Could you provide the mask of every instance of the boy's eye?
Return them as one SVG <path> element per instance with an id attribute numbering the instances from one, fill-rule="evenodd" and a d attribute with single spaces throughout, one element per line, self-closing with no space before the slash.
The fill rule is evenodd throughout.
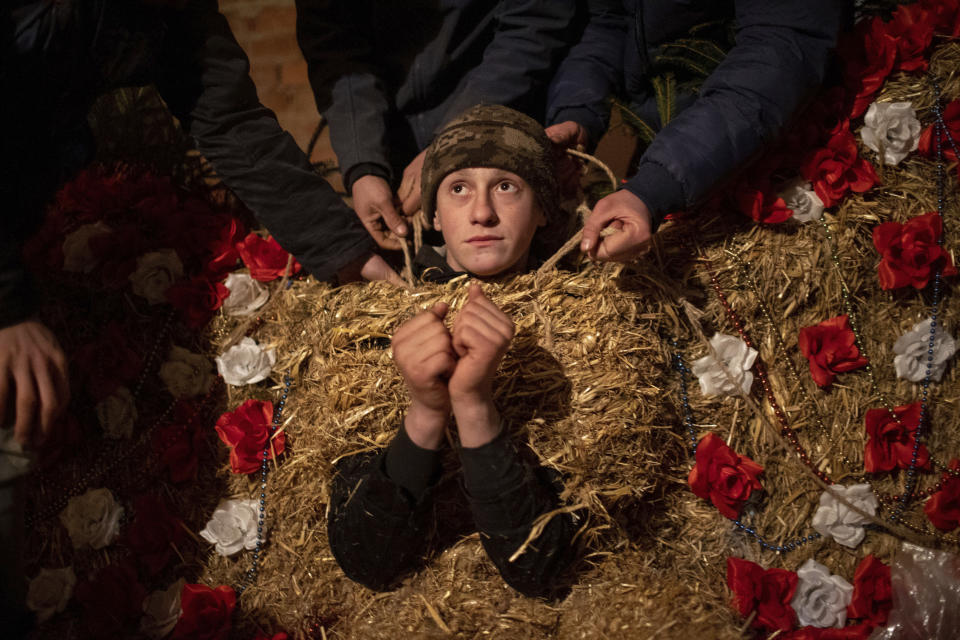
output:
<path id="1" fill-rule="evenodd" d="M 451 188 L 451 192 L 455 194 L 460 194 L 464 192 L 466 187 L 462 184 L 454 184 Z"/>
<path id="2" fill-rule="evenodd" d="M 502 192 L 513 192 L 517 190 L 517 186 L 510 182 L 505 181 L 497 184 L 497 189 Z"/>

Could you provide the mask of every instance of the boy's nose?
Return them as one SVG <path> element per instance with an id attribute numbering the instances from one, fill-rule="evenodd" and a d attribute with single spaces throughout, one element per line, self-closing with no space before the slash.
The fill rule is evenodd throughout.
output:
<path id="1" fill-rule="evenodd" d="M 490 200 L 489 196 L 485 194 L 481 194 L 476 198 L 471 209 L 470 216 L 470 221 L 475 224 L 479 224 L 485 226 L 491 226 L 497 222 L 497 216 Z"/>

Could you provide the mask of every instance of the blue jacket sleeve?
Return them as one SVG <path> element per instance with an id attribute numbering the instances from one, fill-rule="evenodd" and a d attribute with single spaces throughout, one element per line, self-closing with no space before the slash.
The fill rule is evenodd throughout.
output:
<path id="1" fill-rule="evenodd" d="M 373 249 L 373 242 L 356 216 L 327 182 L 315 172 L 293 138 L 281 128 L 274 114 L 260 103 L 249 75 L 249 62 L 213 0 L 190 3 L 168 33 L 158 85 L 162 95 L 227 186 L 244 202 L 284 248 L 295 256 L 312 275 L 323 280 L 332 278 L 340 268 Z"/>
<path id="2" fill-rule="evenodd" d="M 842 1 L 836 0 L 737 0 L 736 5 L 736 44 L 703 85 L 698 100 L 661 130 L 641 158 L 636 173 L 624 187 L 643 200 L 652 212 L 655 227 L 667 212 L 693 205 L 714 186 L 760 150 L 764 144 L 776 135 L 795 111 L 822 81 L 829 51 L 835 44 L 840 24 Z"/>
<path id="3" fill-rule="evenodd" d="M 627 23 L 620 0 L 589 0 L 588 5 L 589 14 L 586 25 L 578 42 L 572 48 L 557 70 L 548 90 L 546 122 L 547 126 L 570 120 L 581 124 L 587 131 L 591 148 L 597 143 L 607 129 L 609 117 L 608 97 L 621 93 L 622 88 L 624 47 Z"/>

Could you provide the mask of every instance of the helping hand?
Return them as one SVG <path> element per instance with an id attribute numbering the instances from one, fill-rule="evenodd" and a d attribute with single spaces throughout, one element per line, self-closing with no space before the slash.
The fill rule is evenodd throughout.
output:
<path id="1" fill-rule="evenodd" d="M 411 216 L 417 212 L 421 207 L 421 175 L 426 151 L 422 151 L 415 157 L 405 169 L 403 173 L 403 177 L 397 194 L 402 201 L 402 210 L 405 216 Z"/>
<path id="2" fill-rule="evenodd" d="M 602 198 L 595 206 L 592 213 L 584 224 L 581 251 L 587 253 L 592 260 L 602 261 L 628 262 L 647 252 L 651 241 L 651 213 L 643 201 L 631 192 L 622 189 Z M 607 227 L 617 229 L 619 233 L 614 233 L 601 237 L 601 231 Z"/>
<path id="3" fill-rule="evenodd" d="M 351 190 L 354 210 L 364 226 L 380 247 L 385 249 L 400 250 L 402 239 L 390 236 L 387 229 L 397 236 L 406 236 L 407 226 L 395 208 L 394 196 L 387 181 L 380 177 L 372 174 L 363 176 L 354 182 Z"/>

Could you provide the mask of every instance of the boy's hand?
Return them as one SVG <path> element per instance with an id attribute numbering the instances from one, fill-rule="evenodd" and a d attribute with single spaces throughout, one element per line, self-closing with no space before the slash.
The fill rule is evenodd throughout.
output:
<path id="1" fill-rule="evenodd" d="M 478 283 L 472 283 L 468 291 L 468 299 L 454 322 L 452 344 L 458 360 L 449 382 L 449 392 L 454 403 L 461 401 L 478 401 L 489 402 L 492 398 L 492 383 L 494 375 L 514 335 L 514 325 L 511 319 L 484 295 Z"/>
<path id="2" fill-rule="evenodd" d="M 427 311 L 419 314 L 402 325 L 393 336 L 392 343 L 393 357 L 405 381 L 411 400 L 405 422 L 406 431 L 411 440 L 420 447 L 432 449 L 437 448 L 442 440 L 451 406 L 447 380 L 453 373 L 456 363 L 450 334 L 442 322 L 449 308 L 446 303 L 440 302 Z"/>

